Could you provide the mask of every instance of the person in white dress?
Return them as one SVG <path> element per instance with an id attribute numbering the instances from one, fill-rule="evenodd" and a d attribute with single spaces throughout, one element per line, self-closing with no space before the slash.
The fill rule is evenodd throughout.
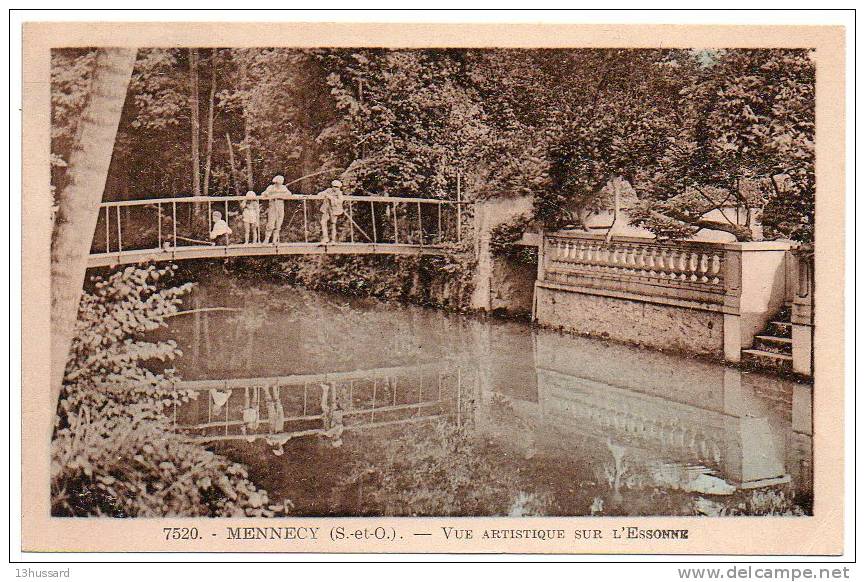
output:
<path id="1" fill-rule="evenodd" d="M 248 191 L 244 200 L 241 204 L 242 210 L 242 219 L 244 227 L 244 243 L 260 243 L 260 225 L 259 221 L 260 205 L 257 199 L 257 194 L 253 191 Z"/>

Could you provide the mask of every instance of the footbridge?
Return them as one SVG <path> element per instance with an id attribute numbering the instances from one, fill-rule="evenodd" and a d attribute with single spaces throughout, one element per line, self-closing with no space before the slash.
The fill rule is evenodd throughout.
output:
<path id="1" fill-rule="evenodd" d="M 472 202 L 437 199 L 388 196 L 344 196 L 342 214 L 336 217 L 336 238 L 330 238 L 323 234 L 322 207 L 324 195 L 294 195 L 283 196 L 284 217 L 267 242 L 257 242 L 253 233 L 246 237 L 242 216 L 244 205 L 249 200 L 240 196 L 191 196 L 102 202 L 87 267 L 102 267 L 156 261 L 282 255 L 382 254 L 391 255 L 446 255 L 453 244 L 461 241 L 466 220 L 472 213 Z M 232 231 L 229 235 L 210 240 L 214 211 L 218 211 Z M 264 240 L 267 222 L 266 207 L 270 200 L 257 198 L 261 211 L 259 240 Z"/>

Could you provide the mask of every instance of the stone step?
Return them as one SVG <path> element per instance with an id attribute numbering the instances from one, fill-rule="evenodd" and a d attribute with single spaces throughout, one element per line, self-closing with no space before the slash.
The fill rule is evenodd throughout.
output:
<path id="1" fill-rule="evenodd" d="M 753 348 L 760 350 L 790 355 L 792 352 L 792 339 L 787 337 L 780 337 L 769 335 L 756 335 Z"/>
<path id="2" fill-rule="evenodd" d="M 792 345 L 792 339 L 787 337 L 783 337 L 768 335 L 758 335 L 754 338 L 761 340 L 766 341 L 770 343 L 774 343 L 788 345 Z"/>
<path id="3" fill-rule="evenodd" d="M 746 349 L 742 351 L 744 361 L 759 367 L 783 371 L 792 371 L 792 356 L 787 354 L 778 353 L 759 349 Z"/>

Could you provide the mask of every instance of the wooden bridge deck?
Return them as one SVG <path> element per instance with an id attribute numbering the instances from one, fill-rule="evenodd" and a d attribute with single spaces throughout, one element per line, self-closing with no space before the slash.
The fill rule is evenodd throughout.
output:
<path id="1" fill-rule="evenodd" d="M 294 242 L 275 244 L 233 244 L 226 246 L 212 246 L 208 245 L 184 246 L 168 249 L 141 249 L 89 254 L 88 268 L 144 263 L 193 259 L 293 255 L 310 255 L 314 254 L 333 255 L 362 254 L 391 255 L 443 255 L 448 251 L 439 246 L 385 243 L 339 243 Z"/>

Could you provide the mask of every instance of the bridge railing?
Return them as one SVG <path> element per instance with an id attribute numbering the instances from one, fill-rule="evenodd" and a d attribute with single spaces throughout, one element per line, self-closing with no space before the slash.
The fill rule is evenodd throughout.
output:
<path id="1" fill-rule="evenodd" d="M 125 251 L 176 248 L 187 246 L 244 245 L 243 205 L 249 200 L 241 196 L 187 196 L 180 197 L 104 202 L 101 206 L 90 254 L 119 253 Z M 343 196 L 343 214 L 337 217 L 336 239 L 329 242 L 347 244 L 383 244 L 423 246 L 437 246 L 462 240 L 468 202 L 435 199 L 386 196 Z M 278 230 L 280 244 L 321 242 L 323 237 L 321 222 L 324 196 L 293 194 L 280 197 L 284 202 L 284 218 Z M 221 237 L 216 241 L 210 240 L 214 211 L 218 211 L 232 230 L 227 241 Z M 267 229 L 269 200 L 258 196 L 260 239 L 264 238 Z"/>

